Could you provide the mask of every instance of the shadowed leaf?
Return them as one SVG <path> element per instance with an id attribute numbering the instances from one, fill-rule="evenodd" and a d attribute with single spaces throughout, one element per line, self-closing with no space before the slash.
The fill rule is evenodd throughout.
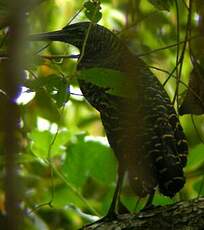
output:
<path id="1" fill-rule="evenodd" d="M 203 68 L 199 65 L 196 65 L 193 70 L 190 76 L 189 87 L 187 91 L 186 95 L 182 104 L 179 109 L 179 113 L 180 115 L 187 114 L 195 114 L 197 115 L 204 114 L 204 72 Z"/>

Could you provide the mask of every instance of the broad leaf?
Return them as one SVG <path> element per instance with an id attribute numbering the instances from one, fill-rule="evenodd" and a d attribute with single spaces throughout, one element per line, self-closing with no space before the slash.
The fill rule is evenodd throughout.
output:
<path id="1" fill-rule="evenodd" d="M 55 102 L 58 108 L 64 105 L 69 99 L 70 94 L 69 93 L 69 86 L 67 81 L 63 78 L 56 75 L 50 75 L 46 77 L 40 77 L 36 79 L 32 80 L 29 80 L 31 79 L 25 81 L 25 86 L 36 92 L 42 91 L 42 88 L 46 89 L 46 90 L 51 98 L 54 99 Z"/>
<path id="2" fill-rule="evenodd" d="M 135 83 L 134 78 L 132 84 L 130 84 L 130 80 L 129 78 L 127 82 L 127 76 L 123 73 L 122 72 L 106 68 L 92 68 L 88 69 L 85 69 L 79 72 L 78 77 L 78 79 L 85 80 L 90 82 L 96 85 L 106 89 L 106 92 L 113 95 L 130 98 L 135 98 Z"/>
<path id="3" fill-rule="evenodd" d="M 77 187 L 83 186 L 87 179 L 91 177 L 97 180 L 101 183 L 110 184 L 114 182 L 115 180 L 116 165 L 116 161 L 112 152 L 110 148 L 99 141 L 95 140 L 88 140 L 82 135 L 77 138 L 76 142 L 67 148 L 67 152 L 65 161 L 62 169 L 65 176 L 67 177 L 68 181 Z"/>
<path id="4" fill-rule="evenodd" d="M 149 0 L 150 3 L 154 5 L 157 9 L 161 10 L 165 10 L 169 11 L 171 6 L 171 4 L 172 6 L 174 1 L 172 0 Z"/>
<path id="5" fill-rule="evenodd" d="M 63 131 L 59 132 L 54 142 L 53 143 L 54 138 L 54 134 L 53 134 L 48 131 L 43 131 L 33 130 L 29 135 L 30 140 L 31 138 L 31 150 L 35 156 L 36 155 L 39 158 L 44 160 L 48 158 L 48 157 L 53 157 L 57 155 L 63 154 L 65 151 L 65 146 L 64 146 L 68 141 L 70 139 L 70 135 L 68 131 Z M 50 154 L 49 152 L 49 151 L 50 147 L 51 148 Z"/>

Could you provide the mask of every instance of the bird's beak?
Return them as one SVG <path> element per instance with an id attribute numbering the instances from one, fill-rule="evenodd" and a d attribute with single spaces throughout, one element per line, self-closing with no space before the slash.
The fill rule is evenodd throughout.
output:
<path id="1" fill-rule="evenodd" d="M 71 40 L 71 36 L 72 37 L 68 31 L 60 30 L 59 31 L 49 32 L 45 33 L 33 34 L 29 36 L 29 40 L 34 41 L 59 41 L 66 42 L 67 40 Z"/>
<path id="2" fill-rule="evenodd" d="M 42 33 L 30 35 L 28 39 L 31 41 L 58 41 L 67 43 L 75 46 L 80 49 L 83 43 L 83 36 L 72 29 L 68 28 L 65 31 L 65 29 L 52 32 Z"/>

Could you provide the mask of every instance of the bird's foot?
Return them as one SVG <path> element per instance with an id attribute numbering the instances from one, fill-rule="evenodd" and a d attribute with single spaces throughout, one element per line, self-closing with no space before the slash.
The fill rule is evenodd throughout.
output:
<path id="1" fill-rule="evenodd" d="M 106 222 L 112 221 L 116 219 L 117 219 L 117 214 L 114 212 L 109 212 L 106 214 L 107 215 L 98 220 L 92 223 L 85 225 L 82 229 L 92 226 L 93 226 L 93 229 L 95 224 L 96 226 L 101 223 Z"/>
<path id="2" fill-rule="evenodd" d="M 154 208 L 154 205 L 152 204 L 154 196 L 154 192 L 152 192 L 149 196 L 146 203 L 144 207 L 141 211 L 143 211 L 150 210 Z"/>
<path id="3" fill-rule="evenodd" d="M 124 204 L 119 200 L 118 205 L 118 214 L 125 214 L 130 213 L 130 212 Z"/>
<path id="4" fill-rule="evenodd" d="M 141 211 L 145 211 L 153 209 L 155 206 L 152 204 L 148 204 L 150 205 L 145 205 L 141 210 Z"/>

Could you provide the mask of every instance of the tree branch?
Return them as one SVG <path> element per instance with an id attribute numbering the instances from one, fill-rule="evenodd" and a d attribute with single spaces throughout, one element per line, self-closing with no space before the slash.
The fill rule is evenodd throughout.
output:
<path id="1" fill-rule="evenodd" d="M 142 211 L 136 214 L 121 214 L 116 217 L 118 218 L 111 221 L 104 221 L 100 223 L 96 223 L 86 227 L 86 226 L 81 229 L 85 230 L 94 230 L 92 229 L 103 230 L 107 229 L 116 230 L 120 230 L 124 229 L 126 230 L 130 229 L 143 230 L 187 230 L 185 229 L 192 230 L 204 230 L 204 198 L 197 199 L 186 201 L 175 203 L 177 204 L 156 207 L 150 210 Z"/>

